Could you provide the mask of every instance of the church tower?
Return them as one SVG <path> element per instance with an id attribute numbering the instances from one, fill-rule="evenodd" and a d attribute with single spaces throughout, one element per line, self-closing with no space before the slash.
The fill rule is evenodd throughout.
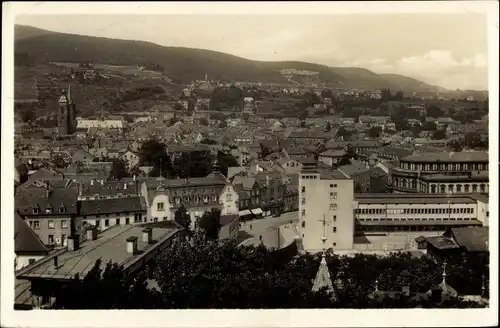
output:
<path id="1" fill-rule="evenodd" d="M 76 106 L 73 101 L 71 97 L 71 86 L 68 86 L 68 90 L 61 95 L 58 102 L 58 130 L 59 134 L 65 135 L 69 135 L 74 133 L 76 129 Z"/>

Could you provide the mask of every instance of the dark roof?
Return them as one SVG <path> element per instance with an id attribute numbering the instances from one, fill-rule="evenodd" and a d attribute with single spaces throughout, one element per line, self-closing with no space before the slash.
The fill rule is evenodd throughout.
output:
<path id="1" fill-rule="evenodd" d="M 146 207 L 145 202 L 143 197 L 128 197 L 126 198 L 102 199 L 94 200 L 90 200 L 80 201 L 80 209 L 79 214 L 82 215 L 109 214 L 113 213 L 134 212 L 146 211 Z"/>
<path id="2" fill-rule="evenodd" d="M 452 204 L 475 204 L 477 201 L 471 197 L 464 195 L 421 194 L 377 193 L 356 193 L 353 198 L 360 204 L 432 204 L 447 204 L 448 200 Z"/>
<path id="3" fill-rule="evenodd" d="M 20 215 L 36 215 L 47 216 L 46 209 L 52 207 L 52 215 L 62 215 L 60 214 L 70 215 L 77 214 L 77 192 L 75 188 L 53 188 L 48 190 L 45 188 L 28 189 L 20 190 L 15 197 L 15 206 Z M 59 210 L 63 205 L 65 209 L 64 213 L 59 213 Z M 39 209 L 38 214 L 35 214 L 33 209 L 37 207 Z"/>
<path id="4" fill-rule="evenodd" d="M 488 244 L 489 240 L 489 227 L 468 227 L 466 228 L 452 228 L 445 234 L 452 236 L 455 242 L 461 247 L 466 248 L 468 252 L 475 251 L 480 251 L 480 252 L 489 250 Z"/>
<path id="5" fill-rule="evenodd" d="M 220 225 L 223 226 L 227 225 L 238 219 L 238 215 L 221 215 L 219 221 Z"/>
<path id="6" fill-rule="evenodd" d="M 15 253 L 48 253 L 47 249 L 37 235 L 19 215 L 18 213 L 14 213 L 14 228 Z"/>
<path id="7" fill-rule="evenodd" d="M 472 151 L 474 152 L 432 152 L 416 154 L 404 157 L 400 160 L 404 161 L 425 162 L 463 162 L 489 162 L 489 157 L 487 152 Z"/>
<path id="8" fill-rule="evenodd" d="M 135 182 L 109 181 L 105 181 L 101 184 L 98 180 L 94 182 L 82 182 L 81 187 L 81 195 L 84 196 L 105 195 L 116 195 L 120 193 L 124 195 L 137 195 L 138 193 L 137 186 Z"/>
<path id="9" fill-rule="evenodd" d="M 442 250 L 449 249 L 458 249 L 459 247 L 454 241 L 453 239 L 445 237 L 446 236 L 434 236 L 430 237 L 426 238 L 427 243 L 428 243 L 437 248 Z"/>
<path id="10" fill-rule="evenodd" d="M 408 149 L 399 147 L 393 147 L 387 146 L 389 147 L 383 147 L 377 150 L 377 153 L 381 155 L 385 155 L 394 156 L 398 158 L 409 156 L 413 154 L 413 150 Z"/>

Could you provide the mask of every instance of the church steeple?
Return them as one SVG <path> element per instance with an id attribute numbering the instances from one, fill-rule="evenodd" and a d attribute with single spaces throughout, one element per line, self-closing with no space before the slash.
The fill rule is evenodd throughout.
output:
<path id="1" fill-rule="evenodd" d="M 205 77 L 205 81 L 208 82 L 208 74 L 206 71 Z"/>
<path id="2" fill-rule="evenodd" d="M 71 98 L 71 85 L 69 85 L 68 88 L 66 96 L 68 104 L 72 104 L 73 102 Z"/>
<path id="3" fill-rule="evenodd" d="M 331 279 L 330 274 L 326 260 L 326 249 L 325 245 L 327 238 L 325 232 L 321 238 L 323 244 L 323 248 L 321 261 L 315 278 L 313 284 L 312 291 L 317 292 L 322 289 L 326 287 L 326 291 L 332 299 L 336 299 L 335 293 Z"/>

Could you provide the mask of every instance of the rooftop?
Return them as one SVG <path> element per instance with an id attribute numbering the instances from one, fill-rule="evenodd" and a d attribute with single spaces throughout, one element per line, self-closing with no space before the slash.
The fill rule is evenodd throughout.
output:
<path id="1" fill-rule="evenodd" d="M 489 162 L 489 156 L 487 152 L 472 151 L 474 152 L 433 152 L 421 153 L 408 156 L 401 159 L 402 161 L 427 162 L 485 162 Z"/>
<path id="2" fill-rule="evenodd" d="M 134 212 L 146 211 L 146 205 L 144 197 L 129 197 L 125 198 L 100 199 L 80 201 L 80 209 L 79 211 L 80 215 L 110 214 L 111 213 Z"/>
<path id="3" fill-rule="evenodd" d="M 458 249 L 459 247 L 454 241 L 453 239 L 443 236 L 431 236 L 433 237 L 428 237 L 427 236 L 426 241 L 433 246 L 439 249 Z"/>
<path id="4" fill-rule="evenodd" d="M 449 232 L 445 233 L 447 235 L 451 235 L 455 241 L 459 246 L 464 247 L 469 251 L 488 251 L 489 249 L 488 245 L 489 239 L 489 228 L 482 226 L 480 227 L 454 228 L 451 228 Z"/>
<path id="5" fill-rule="evenodd" d="M 48 253 L 48 249 L 44 245 L 37 235 L 19 215 L 20 214 L 14 213 L 14 224 L 15 232 L 14 230 L 15 253 L 18 254 L 31 254 L 35 253 L 46 254 Z"/>
<path id="6" fill-rule="evenodd" d="M 156 226 L 152 230 L 152 236 L 154 243 L 150 244 L 142 240 L 142 231 L 144 227 L 149 225 L 118 225 L 101 232 L 96 240 L 88 240 L 82 243 L 79 250 L 75 251 L 70 251 L 66 249 L 49 256 L 44 260 L 36 262 L 20 270 L 17 274 L 18 277 L 25 278 L 71 279 L 77 274 L 84 276 L 93 266 L 98 259 L 101 259 L 103 263 L 113 262 L 119 265 L 123 265 L 124 269 L 128 268 L 137 260 L 144 257 L 154 249 L 162 244 L 167 240 L 176 235 L 179 230 L 175 229 Z M 133 255 L 127 252 L 127 239 L 131 237 L 137 237 L 137 247 L 138 251 L 137 255 Z M 55 268 L 52 258 L 58 255 L 58 267 Z"/>

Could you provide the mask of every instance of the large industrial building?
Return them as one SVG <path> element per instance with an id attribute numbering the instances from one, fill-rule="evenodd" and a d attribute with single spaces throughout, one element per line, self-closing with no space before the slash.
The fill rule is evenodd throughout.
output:
<path id="1" fill-rule="evenodd" d="M 487 194 L 489 191 L 489 158 L 487 152 L 482 152 L 472 151 L 470 152 L 436 152 L 415 154 L 401 158 L 398 167 L 391 168 L 390 173 L 389 186 L 392 192 L 397 193 L 419 193 L 442 194 L 458 194 L 481 193 Z"/>
<path id="2" fill-rule="evenodd" d="M 320 169 L 308 171 L 302 171 L 300 175 L 299 188 L 299 237 L 302 241 L 302 247 L 309 252 L 318 252 L 323 246 L 320 237 L 325 236 L 328 241 L 327 247 L 336 250 L 343 250 L 354 249 L 354 235 L 395 235 L 416 233 L 443 232 L 449 228 L 456 227 L 489 226 L 488 196 L 481 194 L 410 194 L 395 193 L 359 194 L 353 194 L 353 181 L 345 178 L 340 172 Z"/>

